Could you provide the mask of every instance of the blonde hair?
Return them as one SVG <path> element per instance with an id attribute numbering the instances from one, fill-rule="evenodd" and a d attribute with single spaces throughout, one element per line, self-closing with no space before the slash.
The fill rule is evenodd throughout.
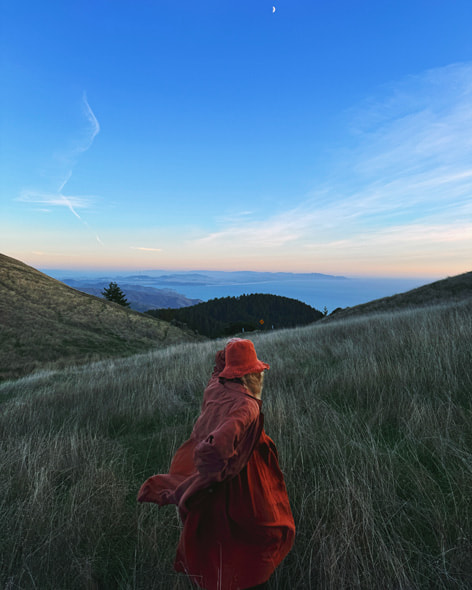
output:
<path id="1" fill-rule="evenodd" d="M 252 373 L 244 375 L 241 379 L 243 384 L 249 391 L 255 395 L 260 395 L 262 391 L 264 378 L 264 372 L 258 372 L 256 373 Z"/>

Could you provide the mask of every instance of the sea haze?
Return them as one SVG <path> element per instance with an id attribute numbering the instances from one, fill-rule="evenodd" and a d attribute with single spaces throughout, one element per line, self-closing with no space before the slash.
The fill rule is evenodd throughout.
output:
<path id="1" fill-rule="evenodd" d="M 46 270 L 42 271 L 59 280 L 64 281 L 74 278 L 77 282 L 94 280 L 115 281 L 119 284 L 152 287 L 160 289 L 172 289 L 189 298 L 205 301 L 216 298 L 256 293 L 273 294 L 298 299 L 320 310 L 326 306 L 329 312 L 339 307 L 350 307 L 376 299 L 404 292 L 431 282 L 442 277 L 422 278 L 366 278 L 344 277 L 314 273 L 307 274 L 301 273 L 230 272 L 218 271 L 167 271 L 119 272 L 56 270 Z"/>

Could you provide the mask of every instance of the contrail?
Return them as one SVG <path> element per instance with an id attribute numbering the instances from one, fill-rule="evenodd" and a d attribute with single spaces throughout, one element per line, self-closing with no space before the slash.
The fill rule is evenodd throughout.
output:
<path id="1" fill-rule="evenodd" d="M 66 176 L 66 177 L 60 186 L 58 190 L 58 192 L 59 196 L 69 209 L 79 220 L 83 221 L 81 217 L 74 208 L 68 197 L 62 194 L 62 192 L 64 188 L 70 179 L 72 175 L 72 171 L 69 171 Z"/>
<path id="2" fill-rule="evenodd" d="M 61 194 L 63 189 L 70 179 L 72 175 L 72 171 L 69 171 L 66 176 L 66 177 L 58 189 L 58 193 Z"/>
<path id="3" fill-rule="evenodd" d="M 93 142 L 95 137 L 97 136 L 100 131 L 100 127 L 99 123 L 90 106 L 88 102 L 86 93 L 84 90 L 83 97 L 83 101 L 85 108 L 85 114 L 88 120 L 91 125 L 91 135 L 88 142 L 88 145 L 79 150 L 83 152 L 89 149 Z"/>
<path id="4" fill-rule="evenodd" d="M 87 200 L 79 196 L 67 196 L 63 194 L 66 186 L 69 182 L 72 176 L 73 169 L 80 155 L 90 148 L 95 138 L 100 131 L 100 125 L 88 102 L 85 90 L 82 95 L 83 111 L 88 124 L 85 131 L 72 148 L 61 154 L 59 159 L 62 165 L 66 164 L 69 170 L 62 168 L 64 172 L 63 180 L 59 180 L 59 185 L 56 191 L 50 193 L 46 193 L 39 191 L 23 191 L 18 199 L 25 202 L 46 204 L 54 206 L 66 206 L 74 216 L 94 234 L 97 242 L 103 246 L 104 245 L 99 236 L 81 216 L 75 208 L 87 207 Z"/>
<path id="5" fill-rule="evenodd" d="M 61 194 L 60 196 L 70 210 L 79 220 L 83 221 L 81 217 L 76 211 L 73 207 L 71 203 L 67 197 Z"/>
<path id="6" fill-rule="evenodd" d="M 85 90 L 83 93 L 83 101 L 85 109 L 85 115 L 91 126 L 91 131 L 90 136 L 88 139 L 87 145 L 77 148 L 78 152 L 82 153 L 88 150 L 91 146 L 95 138 L 100 131 L 100 125 L 88 102 Z M 58 190 L 59 196 L 67 206 L 74 216 L 82 222 L 88 229 L 92 231 L 92 229 L 89 225 L 76 211 L 68 197 L 61 193 L 73 174 L 71 170 L 70 170 Z M 104 245 L 99 236 L 95 234 L 96 239 L 99 244 Z"/>

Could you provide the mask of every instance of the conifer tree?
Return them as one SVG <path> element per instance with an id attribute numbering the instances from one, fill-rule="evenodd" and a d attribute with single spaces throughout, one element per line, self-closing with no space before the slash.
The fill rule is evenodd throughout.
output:
<path id="1" fill-rule="evenodd" d="M 124 294 L 116 282 L 110 282 L 109 286 L 102 291 L 102 295 L 108 300 L 112 302 L 116 303 L 125 307 L 130 307 L 130 303 L 127 300 Z"/>

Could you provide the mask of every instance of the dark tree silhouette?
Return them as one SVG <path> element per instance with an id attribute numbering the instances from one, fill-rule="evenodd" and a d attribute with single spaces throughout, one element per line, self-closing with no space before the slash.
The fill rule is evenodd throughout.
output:
<path id="1" fill-rule="evenodd" d="M 323 318 L 323 313 L 298 300 L 270 294 L 252 294 L 235 297 L 228 297 L 215 299 L 192 306 L 175 309 L 162 309 L 150 310 L 145 313 L 169 322 L 176 322 L 211 338 L 230 335 L 237 333 L 285 328 L 305 325 Z"/>
<path id="2" fill-rule="evenodd" d="M 130 303 L 127 300 L 124 294 L 116 282 L 110 282 L 109 286 L 102 291 L 102 295 L 108 300 L 118 304 L 125 307 L 130 307 Z"/>

